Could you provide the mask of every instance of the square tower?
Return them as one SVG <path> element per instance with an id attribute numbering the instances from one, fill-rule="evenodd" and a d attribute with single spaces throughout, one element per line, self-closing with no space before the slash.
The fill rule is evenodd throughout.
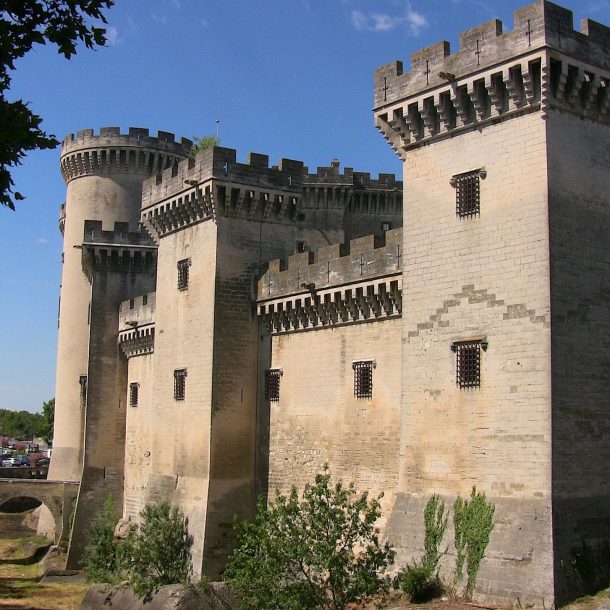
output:
<path id="1" fill-rule="evenodd" d="M 501 21 L 494 20 L 460 34 L 460 50 L 452 55 L 446 41 L 413 53 L 409 73 L 396 61 L 375 72 L 375 118 L 378 128 L 404 162 L 404 241 L 400 492 L 387 531 L 405 559 L 418 554 L 422 545 L 423 507 L 432 492 L 442 495 L 450 506 L 457 495 L 466 496 L 474 485 L 496 505 L 495 527 L 479 577 L 478 593 L 493 599 L 550 604 L 571 595 L 571 584 L 561 566 L 583 539 L 594 550 L 610 532 L 610 483 L 604 466 L 610 456 L 609 367 L 610 294 L 607 285 L 610 268 L 610 198 L 607 191 L 610 144 L 608 28 L 586 19 L 580 32 L 574 31 L 571 11 L 542 0 L 516 11 L 513 30 L 504 34 Z"/>

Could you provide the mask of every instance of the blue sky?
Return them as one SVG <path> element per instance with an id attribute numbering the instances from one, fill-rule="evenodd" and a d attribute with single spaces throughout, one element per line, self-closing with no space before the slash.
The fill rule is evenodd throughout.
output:
<path id="1" fill-rule="evenodd" d="M 344 165 L 371 172 L 400 172 L 399 161 L 372 125 L 372 80 L 374 68 L 397 58 L 407 62 L 411 52 L 446 38 L 456 51 L 459 32 L 495 17 L 502 19 L 506 30 L 512 28 L 512 11 L 528 2 L 522 0 L 191 0 L 118 0 L 108 14 L 108 46 L 93 52 L 82 48 L 70 62 L 61 58 L 53 47 L 40 47 L 17 63 L 10 99 L 29 99 L 32 109 L 44 118 L 44 129 L 60 138 L 76 130 L 103 126 L 140 127 L 170 131 L 185 137 L 214 133 L 218 117 L 222 144 L 238 149 L 238 159 L 245 160 L 248 151 L 267 153 L 275 163 L 281 156 L 302 160 L 313 169 L 338 157 Z M 0 408 L 39 410 L 43 401 L 54 396 L 58 297 L 60 278 L 61 235 L 58 230 L 58 208 L 65 198 L 65 187 L 59 171 L 59 150 L 31 153 L 14 173 L 16 188 L 27 196 L 15 212 L 0 208 L 0 237 L 2 322 L 0 326 Z M 574 11 L 576 25 L 584 16 L 610 24 L 610 0 L 563 0 L 560 4 Z"/>

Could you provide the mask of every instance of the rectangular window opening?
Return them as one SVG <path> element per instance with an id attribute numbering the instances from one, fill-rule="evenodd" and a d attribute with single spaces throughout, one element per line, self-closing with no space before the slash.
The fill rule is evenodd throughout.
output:
<path id="1" fill-rule="evenodd" d="M 469 218 L 480 214 L 480 178 L 485 178 L 486 175 L 484 170 L 476 170 L 456 175 L 451 178 L 451 184 L 456 190 L 456 215 L 460 218 Z"/>
<path id="2" fill-rule="evenodd" d="M 265 400 L 272 402 L 278 402 L 280 397 L 280 379 L 283 373 L 283 369 L 270 369 L 265 371 Z"/>
<path id="3" fill-rule="evenodd" d="M 174 400 L 184 400 L 185 398 L 186 381 L 187 373 L 187 369 L 178 369 L 174 371 Z"/>
<path id="4" fill-rule="evenodd" d="M 376 365 L 375 361 L 371 360 L 364 360 L 360 361 L 355 361 L 351 364 L 354 371 L 354 398 L 372 398 L 373 390 L 373 369 Z"/>
<path id="5" fill-rule="evenodd" d="M 178 290 L 187 290 L 189 282 L 189 268 L 191 263 L 190 259 L 185 259 L 178 261 L 177 265 L 178 273 Z"/>
<path id="6" fill-rule="evenodd" d="M 132 407 L 138 407 L 139 383 L 137 382 L 132 382 L 129 386 L 129 405 Z"/>
<path id="7" fill-rule="evenodd" d="M 80 391 L 80 395 L 81 405 L 83 406 L 86 404 L 87 400 L 88 383 L 88 379 L 87 375 L 81 375 L 79 378 Z"/>
<path id="8" fill-rule="evenodd" d="M 456 384 L 460 389 L 479 388 L 481 384 L 481 349 L 486 350 L 487 346 L 487 342 L 482 340 L 473 340 L 467 341 L 457 342 L 452 345 L 452 349 L 456 354 Z"/>

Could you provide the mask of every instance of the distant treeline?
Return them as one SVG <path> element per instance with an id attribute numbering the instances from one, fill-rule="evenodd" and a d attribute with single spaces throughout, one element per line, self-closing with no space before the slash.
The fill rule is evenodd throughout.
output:
<path id="1" fill-rule="evenodd" d="M 0 409 L 0 435 L 7 437 L 21 437 L 30 435 L 44 438 L 47 440 L 52 438 L 54 406 L 54 398 L 53 400 L 44 403 L 43 408 L 43 413 L 33 413 L 26 411 L 15 411 L 4 409 Z"/>

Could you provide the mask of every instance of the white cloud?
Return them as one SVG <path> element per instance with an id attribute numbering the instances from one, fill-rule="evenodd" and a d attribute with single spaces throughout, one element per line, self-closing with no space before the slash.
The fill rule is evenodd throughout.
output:
<path id="1" fill-rule="evenodd" d="M 207 28 L 209 24 L 209 22 L 205 19 L 201 19 L 200 23 L 203 28 Z"/>
<path id="2" fill-rule="evenodd" d="M 161 24 L 162 25 L 166 25 L 167 23 L 167 18 L 163 16 L 159 16 L 155 13 L 151 13 L 150 15 L 153 20 L 157 23 Z"/>
<path id="3" fill-rule="evenodd" d="M 179 9 L 182 7 L 181 1 L 179 0 L 170 0 L 170 3 L 174 8 Z"/>
<path id="4" fill-rule="evenodd" d="M 36 242 L 43 245 L 49 245 L 49 243 L 50 243 L 48 239 L 41 237 L 40 237 L 36 239 Z"/>
<path id="5" fill-rule="evenodd" d="M 117 28 L 113 26 L 109 26 L 106 30 L 106 37 L 108 45 L 112 46 L 116 44 L 118 40 L 118 30 Z"/>
<path id="6" fill-rule="evenodd" d="M 429 25 L 427 18 L 423 14 L 414 10 L 408 0 L 406 0 L 404 13 L 397 15 L 391 15 L 384 13 L 365 13 L 359 10 L 354 10 L 350 13 L 353 27 L 360 31 L 387 32 L 401 27 L 406 28 L 410 34 L 416 36 L 425 28 Z"/>

